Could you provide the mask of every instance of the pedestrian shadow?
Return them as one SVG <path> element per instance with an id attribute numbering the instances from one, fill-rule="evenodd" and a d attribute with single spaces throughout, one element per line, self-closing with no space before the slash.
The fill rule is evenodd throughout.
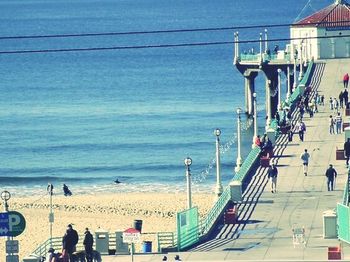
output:
<path id="1" fill-rule="evenodd" d="M 285 158 L 294 157 L 297 155 L 295 154 L 290 154 L 288 155 L 282 155 L 278 158 Z"/>

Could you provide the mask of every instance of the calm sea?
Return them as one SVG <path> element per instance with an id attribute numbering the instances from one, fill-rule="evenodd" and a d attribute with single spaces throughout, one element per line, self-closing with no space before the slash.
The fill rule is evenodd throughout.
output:
<path id="1" fill-rule="evenodd" d="M 16 194 L 35 194 L 44 189 L 49 181 L 60 191 L 63 182 L 72 188 L 73 193 L 108 191 L 166 191 L 183 190 L 185 186 L 184 157 L 189 156 L 194 160 L 191 168 L 196 190 L 212 190 L 215 179 L 215 169 L 212 165 L 215 154 L 215 138 L 212 131 L 217 127 L 222 130 L 221 142 L 224 146 L 222 157 L 222 173 L 224 185 L 232 178 L 236 157 L 236 107 L 244 107 L 244 79 L 233 66 L 233 44 L 184 47 L 135 49 L 103 51 L 15 54 L 0 54 L 0 190 L 7 189 Z M 146 31 L 224 27 L 264 24 L 284 24 L 293 22 L 308 1 L 217 0 L 213 1 L 195 0 L 59 0 L 2 0 L 0 4 L 0 36 L 45 35 L 112 32 Z M 0 39 L 0 50 L 34 50 L 123 46 L 157 45 L 208 42 L 233 41 L 233 30 L 191 32 L 58 38 L 18 39 Z M 265 110 L 263 77 L 259 76 L 257 82 L 260 128 L 263 131 Z M 257 40 L 262 29 L 239 30 L 241 40 Z M 269 28 L 269 38 L 289 37 L 289 27 Z M 252 134 L 251 128 L 243 132 L 243 157 L 250 150 Z M 315 1 L 303 11 L 305 15 L 333 1 Z M 245 44 L 240 50 L 258 49 L 258 44 Z M 117 177 L 122 183 L 117 186 L 112 183 Z"/>

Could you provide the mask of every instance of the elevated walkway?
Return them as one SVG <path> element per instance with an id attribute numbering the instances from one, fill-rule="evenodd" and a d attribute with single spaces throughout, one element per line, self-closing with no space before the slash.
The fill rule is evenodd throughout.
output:
<path id="1" fill-rule="evenodd" d="M 345 166 L 345 161 L 336 161 L 335 147 L 342 147 L 344 140 L 344 134 L 334 135 L 329 135 L 328 122 L 329 115 L 334 113 L 330 111 L 328 101 L 330 96 L 337 97 L 343 88 L 341 79 L 344 73 L 350 70 L 350 59 L 340 59 L 338 60 L 328 60 L 325 67 L 321 64 L 317 65 L 311 82 L 311 86 L 318 89 L 319 93 L 325 96 L 325 106 L 319 106 L 319 112 L 312 118 L 305 116 L 305 121 L 307 129 L 304 142 L 300 142 L 297 134 L 294 135 L 292 142 L 288 142 L 286 136 L 282 135 L 277 141 L 277 145 L 275 149 L 275 158 L 279 172 L 277 184 L 277 193 L 271 193 L 269 182 L 266 175 L 266 168 L 259 168 L 250 183 L 248 188 L 244 194 L 244 200 L 239 206 L 238 221 L 237 225 L 218 225 L 208 241 L 194 248 L 188 252 L 178 253 L 183 261 L 279 261 L 283 260 L 288 261 L 327 261 L 327 251 L 329 246 L 338 246 L 339 242 L 337 239 L 323 239 L 323 212 L 330 209 L 335 209 L 337 202 L 342 202 L 343 191 L 347 178 L 347 170 Z M 333 164 L 338 173 L 335 191 L 327 191 L 325 173 L 329 163 Z M 296 226 L 304 226 L 306 246 L 293 246 L 292 229 Z M 299 155 L 307 148 L 311 156 L 308 176 L 304 176 Z M 161 261 L 163 255 L 158 254 L 135 257 L 135 261 Z M 128 261 L 129 257 L 119 257 L 105 257 L 103 261 Z M 344 243 L 343 248 L 345 260 L 350 261 L 350 247 Z M 171 262 L 175 253 L 166 255 Z"/>

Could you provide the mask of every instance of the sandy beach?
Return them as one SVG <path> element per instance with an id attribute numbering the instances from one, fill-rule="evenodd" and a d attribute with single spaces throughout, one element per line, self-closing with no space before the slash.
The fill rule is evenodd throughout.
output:
<path id="1" fill-rule="evenodd" d="M 58 196 L 53 196 L 53 208 L 55 216 L 55 220 L 53 228 L 53 237 L 59 237 L 63 236 L 67 225 L 72 223 L 79 234 L 83 234 L 86 227 L 90 228 L 92 232 L 99 228 L 106 230 L 110 232 L 121 231 L 133 226 L 134 219 L 143 220 L 142 233 L 175 231 L 176 217 L 177 212 L 186 209 L 186 193 L 118 193 L 116 194 L 90 195 L 74 195 L 70 197 Z M 49 196 L 47 195 L 41 198 L 37 197 L 13 198 L 9 201 L 9 209 L 17 211 L 23 214 L 26 219 L 27 224 L 24 233 L 17 237 L 20 242 L 20 259 L 28 255 L 39 245 L 49 238 L 49 225 L 48 221 L 49 209 Z M 214 197 L 213 194 L 193 194 L 193 206 L 198 206 L 200 214 L 206 214 L 212 205 Z M 0 254 L 5 254 L 5 238 L 0 238 Z M 1 255 L 2 260 L 5 256 Z M 3 210 L 2 204 L 0 207 Z"/>

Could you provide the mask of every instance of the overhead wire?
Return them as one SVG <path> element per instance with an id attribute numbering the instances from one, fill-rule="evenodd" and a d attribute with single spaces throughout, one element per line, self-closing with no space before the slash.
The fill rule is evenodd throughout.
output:
<path id="1" fill-rule="evenodd" d="M 131 49 L 137 49 L 160 48 L 166 48 L 183 47 L 204 46 L 219 45 L 223 45 L 239 43 L 257 43 L 261 40 L 240 40 L 238 41 L 229 41 L 207 42 L 186 43 L 170 44 L 148 45 L 126 46 L 97 47 L 77 48 L 69 48 L 51 49 L 17 50 L 0 50 L 0 55 L 9 54 L 16 54 L 37 53 L 46 53 L 69 52 L 75 52 L 98 51 L 118 50 Z M 290 41 L 310 39 L 320 39 L 335 38 L 350 37 L 350 35 L 338 35 L 336 36 L 318 36 L 312 37 L 310 36 L 306 37 L 290 38 L 282 38 L 270 39 L 266 42 L 273 42 Z"/>
<path id="2" fill-rule="evenodd" d="M 242 26 L 222 27 L 203 28 L 181 29 L 160 30 L 140 31 L 118 32 L 87 33 L 69 34 L 38 35 L 31 35 L 9 36 L 0 36 L 0 40 L 23 39 L 53 38 L 59 38 L 82 37 L 108 36 L 124 35 L 128 35 L 151 34 L 177 33 L 191 32 L 210 31 L 218 31 L 237 30 L 244 29 L 265 28 L 282 27 L 293 26 L 295 23 L 284 23 L 282 24 L 275 24 L 253 25 Z M 342 20 L 344 21 L 326 22 L 298 23 L 298 26 L 305 26 L 316 25 L 323 24 L 321 25 L 334 24 L 338 24 L 348 22 L 350 22 L 350 20 Z"/>

